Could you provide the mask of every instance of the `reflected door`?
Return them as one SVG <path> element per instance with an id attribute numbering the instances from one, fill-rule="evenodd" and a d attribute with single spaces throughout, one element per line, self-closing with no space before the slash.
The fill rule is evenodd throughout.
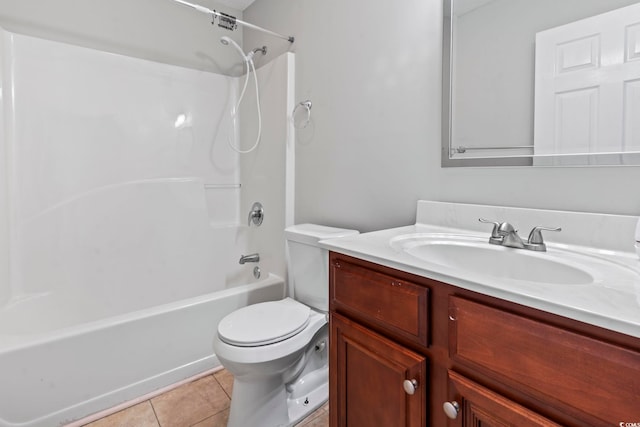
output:
<path id="1" fill-rule="evenodd" d="M 553 154 L 606 153 L 640 151 L 640 121 L 632 119 L 640 116 L 640 4 L 626 7 L 538 33 L 536 39 L 534 149 L 536 155 Z M 535 159 L 536 164 L 587 164 L 597 162 L 594 158 L 542 158 Z"/>

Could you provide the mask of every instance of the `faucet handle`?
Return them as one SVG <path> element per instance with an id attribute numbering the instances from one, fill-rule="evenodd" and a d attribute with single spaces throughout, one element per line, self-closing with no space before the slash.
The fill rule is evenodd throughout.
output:
<path id="1" fill-rule="evenodd" d="M 501 223 L 494 221 L 487 220 L 483 218 L 479 218 L 479 222 L 483 223 L 492 224 L 493 224 L 493 227 L 489 241 L 489 243 L 496 244 L 500 244 L 502 240 L 502 236 L 498 233 L 498 230 L 501 224 Z"/>
<path id="2" fill-rule="evenodd" d="M 492 224 L 494 225 L 492 232 L 491 237 L 500 237 L 497 231 L 500 224 L 499 222 L 487 220 L 483 218 L 479 218 L 479 222 L 483 223 Z"/>
<path id="3" fill-rule="evenodd" d="M 535 226 L 531 231 L 528 238 L 528 243 L 533 244 L 540 244 L 544 243 L 541 231 L 551 231 L 558 232 L 562 230 L 561 227 L 552 228 L 540 226 Z"/>
<path id="4" fill-rule="evenodd" d="M 252 206 L 251 210 L 248 215 L 248 226 L 251 226 L 251 222 L 257 226 L 259 226 L 262 224 L 264 217 L 264 208 L 260 202 L 255 202 Z"/>
<path id="5" fill-rule="evenodd" d="M 554 228 L 545 227 L 541 226 L 535 226 L 531 231 L 529 235 L 527 245 L 529 249 L 541 251 L 546 251 L 546 246 L 543 239 L 542 235 L 542 231 L 553 231 L 558 232 L 562 230 L 560 227 Z"/>

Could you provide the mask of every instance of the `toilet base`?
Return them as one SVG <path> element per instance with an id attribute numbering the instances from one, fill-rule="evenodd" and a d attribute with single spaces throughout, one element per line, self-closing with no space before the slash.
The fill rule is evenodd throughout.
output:
<path id="1" fill-rule="evenodd" d="M 257 382 L 244 382 L 238 379 L 234 380 L 231 406 L 227 427 L 268 426 L 273 427 L 290 425 L 286 402 L 286 392 L 279 375 L 268 379 L 263 379 Z"/>
<path id="2" fill-rule="evenodd" d="M 227 427 L 244 427 L 248 426 L 263 427 L 292 427 L 327 402 L 329 394 L 327 377 L 328 367 L 323 368 L 310 372 L 299 379 L 293 392 L 287 392 L 280 376 L 249 383 L 236 379 L 233 386 L 232 403 Z"/>
<path id="3" fill-rule="evenodd" d="M 301 421 L 328 401 L 329 393 L 329 388 L 328 381 L 326 381 L 326 376 L 328 372 L 328 368 L 326 368 L 324 373 L 317 373 L 325 376 L 325 381 L 317 381 L 314 388 L 311 388 L 303 394 L 296 397 L 289 397 L 287 401 L 289 420 L 288 426 L 292 426 Z M 310 375 L 314 374 L 318 371 L 310 373 Z M 320 375 L 316 376 L 320 379 Z"/>
<path id="4" fill-rule="evenodd" d="M 315 335 L 297 362 L 291 361 L 282 364 L 289 367 L 285 372 L 274 372 L 269 375 L 243 375 L 235 368 L 237 375 L 234 380 L 231 406 L 228 427 L 292 427 L 328 401 L 328 328 L 326 323 Z"/>

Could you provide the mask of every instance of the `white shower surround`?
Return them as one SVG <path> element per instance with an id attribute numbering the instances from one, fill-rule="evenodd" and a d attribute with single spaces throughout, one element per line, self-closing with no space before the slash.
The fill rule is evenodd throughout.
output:
<path id="1" fill-rule="evenodd" d="M 0 105 L 0 226 L 0 377 L 8 380 L 0 383 L 0 427 L 59 425 L 147 393 L 217 365 L 210 339 L 221 316 L 250 302 L 282 298 L 285 272 L 283 228 L 292 220 L 291 164 L 290 124 L 286 118 L 292 102 L 293 54 L 283 55 L 260 70 L 262 108 L 266 110 L 260 149 L 243 159 L 228 147 L 229 111 L 237 96 L 238 79 L 2 31 L 0 48 L 2 101 Z M 254 199 L 264 202 L 267 217 L 262 229 L 247 229 L 245 214 Z M 259 251 L 264 258 L 262 281 L 251 278 L 252 265 L 238 266 L 239 254 Z M 252 111 L 242 112 L 241 138 L 253 139 Z"/>

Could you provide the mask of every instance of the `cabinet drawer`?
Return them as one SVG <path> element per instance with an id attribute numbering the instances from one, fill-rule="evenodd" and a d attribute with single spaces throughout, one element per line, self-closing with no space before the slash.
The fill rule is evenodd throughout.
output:
<path id="1" fill-rule="evenodd" d="M 373 326 L 384 329 L 424 346 L 428 346 L 428 309 L 429 289 L 411 282 L 365 268 L 338 258 L 332 258 L 330 269 L 332 277 L 330 289 L 330 294 L 332 309 L 349 313 Z"/>
<path id="2" fill-rule="evenodd" d="M 637 420 L 640 414 L 640 354 L 636 352 L 544 323 L 457 297 L 450 297 L 450 356 L 458 366 L 465 365 L 479 372 L 491 375 L 503 382 L 523 391 L 557 410 L 564 411 L 592 426 L 613 426 L 629 420 Z"/>

